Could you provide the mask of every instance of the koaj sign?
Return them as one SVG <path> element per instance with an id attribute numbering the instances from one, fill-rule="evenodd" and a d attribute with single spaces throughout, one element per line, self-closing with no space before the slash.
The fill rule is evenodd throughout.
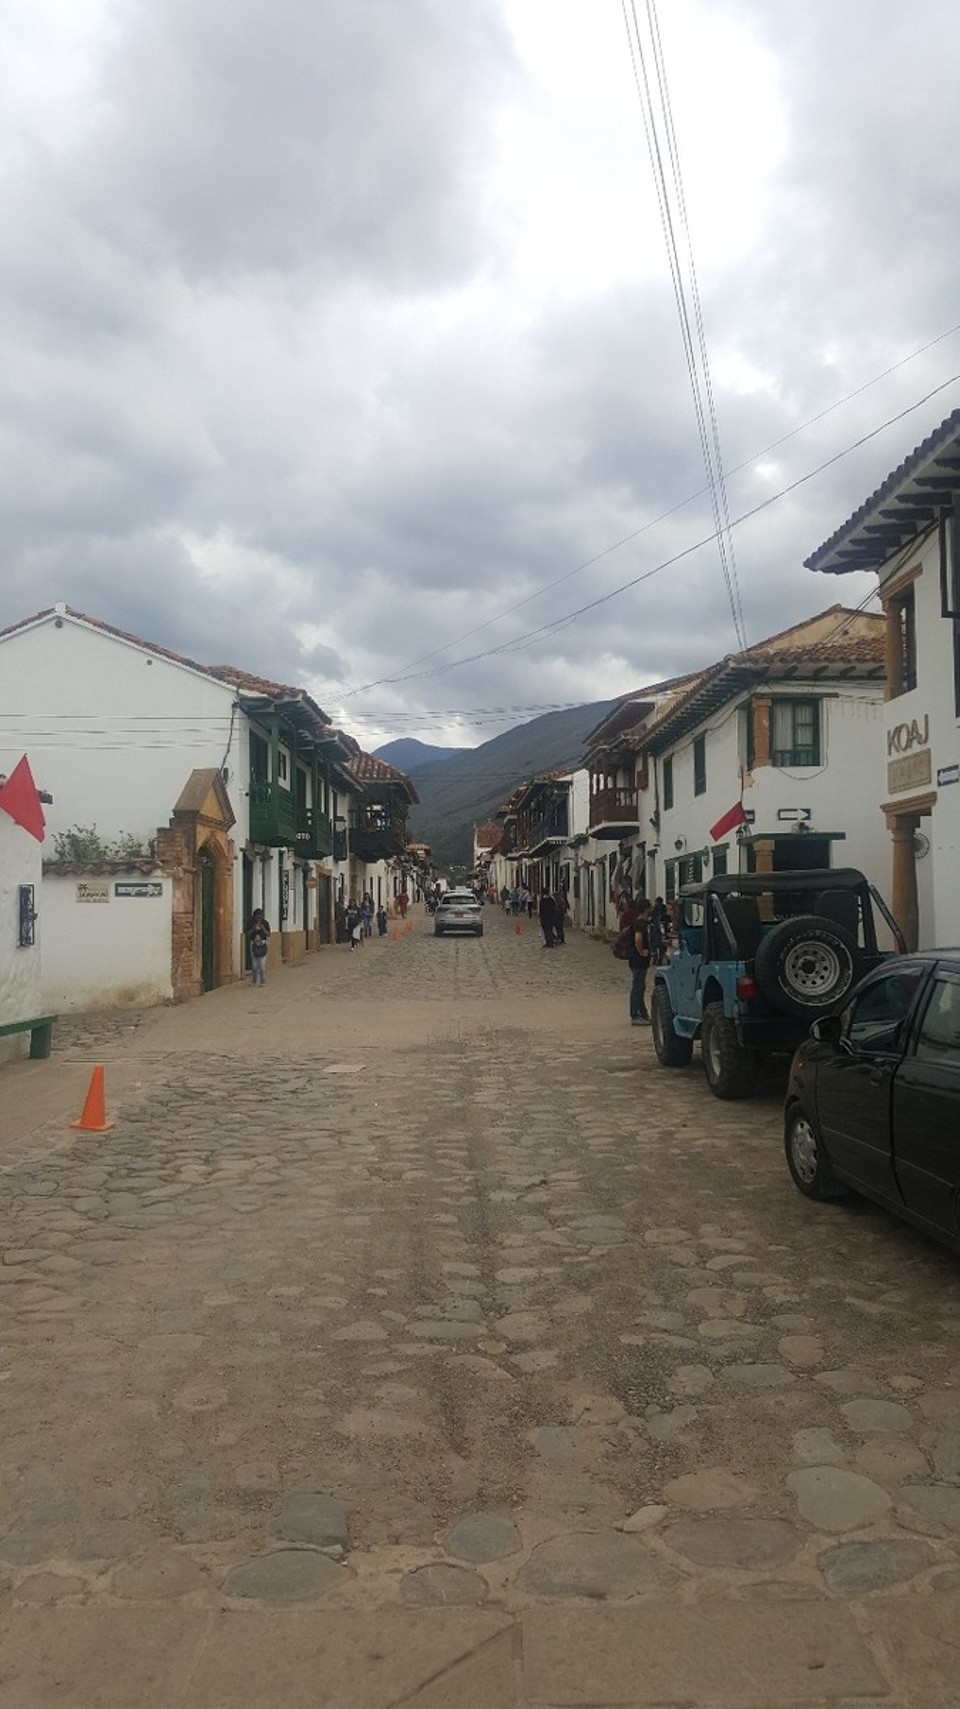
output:
<path id="1" fill-rule="evenodd" d="M 888 758 L 908 753 L 915 749 L 922 748 L 929 744 L 929 715 L 924 715 L 922 724 L 915 718 L 908 722 L 903 722 L 887 732 L 887 742 Z"/>

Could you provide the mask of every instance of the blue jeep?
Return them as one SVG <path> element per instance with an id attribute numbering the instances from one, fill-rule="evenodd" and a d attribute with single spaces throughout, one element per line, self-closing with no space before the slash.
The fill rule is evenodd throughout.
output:
<path id="1" fill-rule="evenodd" d="M 859 978 L 885 958 L 877 944 L 874 908 L 880 913 L 900 953 L 906 951 L 903 938 L 886 905 L 861 872 L 851 868 L 720 875 L 680 891 L 678 941 L 667 965 L 656 968 L 651 1016 L 654 1045 L 660 1063 L 668 1068 L 688 1065 L 698 1037 L 710 1091 L 723 1100 L 751 1096 L 764 1057 L 791 1053 L 806 1037 L 813 1020 L 837 1006 Z"/>

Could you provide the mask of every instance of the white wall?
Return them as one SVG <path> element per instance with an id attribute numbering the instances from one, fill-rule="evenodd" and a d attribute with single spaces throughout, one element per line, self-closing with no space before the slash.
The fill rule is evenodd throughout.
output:
<path id="1" fill-rule="evenodd" d="M 845 833 L 844 840 L 831 842 L 831 865 L 859 867 L 888 900 L 890 883 L 890 841 L 880 808 L 883 762 L 884 689 L 879 683 L 808 683 L 798 681 L 758 691 L 791 699 L 815 697 L 821 700 L 821 767 L 813 768 L 756 767 L 744 796 L 744 807 L 755 814 L 753 829 L 758 834 L 790 835 L 791 823 L 777 819 L 780 809 L 810 808 L 810 833 Z M 673 750 L 674 807 L 663 808 L 663 756 L 657 756 L 656 767 L 660 805 L 659 851 L 656 862 L 657 894 L 665 894 L 665 866 L 679 854 L 710 848 L 709 827 L 740 799 L 740 767 L 745 763 L 745 704 L 729 706 L 688 734 Z M 706 792 L 694 796 L 693 742 L 701 732 L 707 735 Z M 728 871 L 738 871 L 740 852 L 734 833 L 728 835 Z M 654 810 L 653 769 L 651 765 L 651 783 L 640 804 L 644 822 Z"/>
<path id="2" fill-rule="evenodd" d="M 923 573 L 914 581 L 917 641 L 917 688 L 884 704 L 881 799 L 892 806 L 913 796 L 937 793 L 933 811 L 920 821 L 920 830 L 931 842 L 930 853 L 918 863 L 919 948 L 960 944 L 960 783 L 937 786 L 937 771 L 960 762 L 960 727 L 954 699 L 954 665 L 951 621 L 940 614 L 939 542 L 935 534 L 917 555 Z M 887 774 L 887 733 L 915 719 L 923 731 L 929 717 L 930 782 L 890 791 Z M 888 837 L 887 870 L 893 862 Z"/>
<path id="3" fill-rule="evenodd" d="M 0 772 L 12 769 L 28 738 L 37 785 L 54 795 L 47 816 L 46 858 L 53 858 L 53 837 L 75 826 L 93 827 L 109 841 L 126 831 L 147 840 L 166 823 L 193 769 L 228 765 L 227 791 L 237 820 L 231 834 L 238 849 L 248 839 L 248 762 L 246 720 L 240 713 L 230 720 L 235 691 L 182 665 L 64 615 L 51 615 L 32 627 L 17 631 L 0 642 L 0 663 L 7 711 L 0 711 Z M 243 926 L 239 861 L 235 869 L 233 942 L 238 942 Z"/>
<path id="4" fill-rule="evenodd" d="M 203 767 L 220 767 L 226 757 L 230 773 L 228 791 L 237 821 L 234 835 L 241 843 L 247 839 L 246 754 L 241 751 L 239 716 L 228 751 L 233 690 L 172 661 L 63 616 L 14 633 L 0 642 L 5 706 L 16 708 L 16 717 L 0 713 L 0 770 L 9 769 L 23 750 L 22 731 L 27 730 L 39 785 L 54 795 L 47 817 L 49 858 L 54 834 L 76 825 L 93 826 L 107 839 L 126 831 L 149 838 L 167 820 L 192 770 Z"/>
<path id="5" fill-rule="evenodd" d="M 44 875 L 40 907 L 43 956 L 42 990 L 45 1013 L 119 1006 L 145 1006 L 172 1000 L 171 955 L 172 884 L 168 876 L 158 869 L 146 875 L 138 871 L 74 876 Z M 124 896 L 116 894 L 116 886 L 132 883 L 160 886 L 160 896 Z M 107 901 L 78 900 L 84 888 L 107 893 Z"/>
<path id="6" fill-rule="evenodd" d="M 35 908 L 39 911 L 41 904 L 41 845 L 4 812 L 0 810 L 0 1024 L 34 1018 L 46 1012 L 41 993 L 41 974 L 40 921 L 36 925 L 34 946 L 21 948 L 19 944 L 19 885 L 31 883 L 35 888 Z M 0 1039 L 0 1063 L 28 1055 L 30 1039 L 28 1033 Z M 5 772 L 12 770 L 12 764 L 0 767 Z"/>

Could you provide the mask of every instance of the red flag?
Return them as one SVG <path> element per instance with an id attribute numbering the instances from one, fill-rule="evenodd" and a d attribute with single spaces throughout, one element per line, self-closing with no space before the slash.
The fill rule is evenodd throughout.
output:
<path id="1" fill-rule="evenodd" d="M 708 835 L 712 841 L 718 841 L 728 833 L 741 825 L 749 822 L 741 801 L 737 801 L 709 830 Z"/>
<path id="2" fill-rule="evenodd" d="M 28 760 L 25 754 L 0 788 L 0 808 L 39 842 L 43 841 L 45 833 L 45 820 L 39 796 L 35 786 Z"/>

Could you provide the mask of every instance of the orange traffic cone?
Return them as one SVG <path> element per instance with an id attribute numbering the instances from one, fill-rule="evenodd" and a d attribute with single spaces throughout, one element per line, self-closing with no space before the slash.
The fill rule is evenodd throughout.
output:
<path id="1" fill-rule="evenodd" d="M 104 1067 L 99 1065 L 94 1067 L 82 1113 L 79 1119 L 69 1124 L 71 1128 L 94 1132 L 104 1132 L 112 1128 L 114 1123 L 105 1121 L 105 1098 Z"/>
<path id="2" fill-rule="evenodd" d="M 409 920 L 405 922 L 403 929 L 404 935 L 413 931 L 413 922 Z"/>
<path id="3" fill-rule="evenodd" d="M 521 929 L 521 925 L 518 921 L 514 926 L 514 932 L 517 936 L 521 935 L 522 927 Z"/>
<path id="4" fill-rule="evenodd" d="M 392 933 L 392 939 L 395 941 L 399 941 L 400 935 L 400 931 L 398 927 L 394 927 Z"/>

